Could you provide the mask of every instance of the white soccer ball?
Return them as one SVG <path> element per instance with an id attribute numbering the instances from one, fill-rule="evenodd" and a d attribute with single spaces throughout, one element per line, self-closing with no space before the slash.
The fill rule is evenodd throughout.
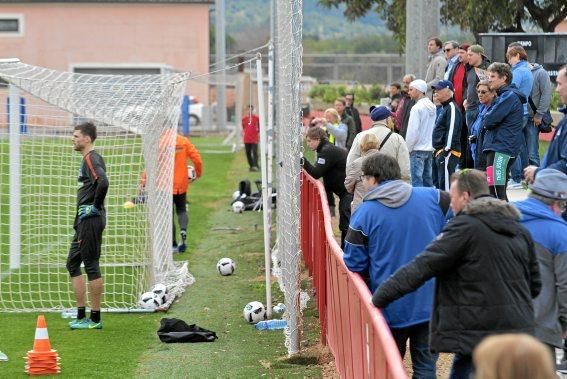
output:
<path id="1" fill-rule="evenodd" d="M 240 191 L 234 191 L 232 194 L 232 201 L 233 201 L 239 198 L 240 196 Z"/>
<path id="2" fill-rule="evenodd" d="M 229 258 L 222 258 L 218 261 L 217 265 L 217 269 L 219 273 L 223 276 L 228 276 L 233 274 L 235 270 L 235 264 L 233 260 Z"/>
<path id="3" fill-rule="evenodd" d="M 197 179 L 197 175 L 196 171 L 194 167 L 190 165 L 187 166 L 188 178 L 191 183 Z"/>
<path id="4" fill-rule="evenodd" d="M 167 299 L 168 292 L 167 288 L 164 284 L 158 283 L 152 288 L 152 292 L 160 299 L 161 299 L 161 305 L 165 303 L 166 303 Z"/>
<path id="5" fill-rule="evenodd" d="M 153 292 L 147 292 L 143 294 L 142 295 L 139 302 L 140 307 L 144 309 L 154 310 L 162 305 L 162 299 L 159 297 Z"/>
<path id="6" fill-rule="evenodd" d="M 234 213 L 241 213 L 244 211 L 244 207 L 245 207 L 244 203 L 240 201 L 237 201 L 232 204 L 232 209 Z"/>
<path id="7" fill-rule="evenodd" d="M 261 302 L 257 301 L 252 301 L 245 306 L 243 311 L 243 315 L 246 321 L 252 324 L 256 324 L 260 321 L 267 319 L 266 308 Z"/>

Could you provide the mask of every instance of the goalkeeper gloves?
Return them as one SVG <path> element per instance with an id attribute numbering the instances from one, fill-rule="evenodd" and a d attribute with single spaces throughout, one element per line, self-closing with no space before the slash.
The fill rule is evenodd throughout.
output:
<path id="1" fill-rule="evenodd" d="M 86 218 L 100 215 L 100 211 L 93 205 L 83 205 L 81 206 L 80 206 L 77 213 L 80 219 L 82 220 Z"/>

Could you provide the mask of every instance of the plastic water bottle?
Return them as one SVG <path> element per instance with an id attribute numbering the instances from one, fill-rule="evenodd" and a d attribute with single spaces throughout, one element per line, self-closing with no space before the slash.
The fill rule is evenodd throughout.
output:
<path id="1" fill-rule="evenodd" d="M 257 330 L 278 330 L 285 329 L 287 326 L 287 322 L 285 319 L 281 320 L 277 319 L 272 319 L 274 320 L 267 320 L 258 322 L 255 326 Z"/>
<path id="2" fill-rule="evenodd" d="M 272 308 L 274 313 L 283 313 L 286 309 L 285 304 L 281 303 L 279 303 Z"/>

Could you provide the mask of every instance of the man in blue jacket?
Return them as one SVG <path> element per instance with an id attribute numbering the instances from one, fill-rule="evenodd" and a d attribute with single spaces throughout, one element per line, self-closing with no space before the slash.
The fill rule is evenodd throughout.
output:
<path id="1" fill-rule="evenodd" d="M 449 194 L 433 188 L 421 187 L 413 187 L 402 180 L 399 166 L 395 159 L 383 153 L 379 152 L 367 157 L 362 165 L 363 183 L 368 192 L 363 201 L 351 219 L 345 242 L 343 259 L 349 270 L 369 277 L 370 290 L 374 291 L 377 287 L 399 268 L 415 258 L 436 237 L 443 227 L 450 200 Z M 429 327 L 434 287 L 433 281 L 429 281 L 407 297 L 391 304 L 382 311 L 388 324 L 401 355 L 405 356 L 406 344 L 409 338 L 414 378 L 435 378 L 435 369 L 436 355 L 431 355 L 428 349 Z"/>
<path id="2" fill-rule="evenodd" d="M 521 223 L 530 232 L 535 244 L 542 282 L 542 288 L 540 294 L 534 300 L 534 308 L 536 325 L 535 334 L 538 339 L 549 346 L 555 363 L 555 347 L 562 347 L 562 338 L 567 331 L 567 223 L 560 216 L 567 203 L 567 174 L 554 169 L 543 169 L 538 174 L 533 184 L 531 184 L 527 200 L 515 203 L 516 206 L 521 213 Z"/>
<path id="3" fill-rule="evenodd" d="M 516 85 L 521 93 L 528 99 L 532 91 L 534 80 L 530 67 L 527 60 L 528 56 L 525 50 L 521 45 L 515 44 L 510 44 L 507 50 L 506 57 L 508 62 L 512 68 L 512 75 L 513 73 L 512 83 Z M 527 165 L 527 152 L 526 129 L 529 118 L 528 105 L 527 102 L 523 105 L 523 114 L 524 116 L 522 130 L 523 142 L 518 159 L 517 158 L 512 166 L 512 179 L 508 188 L 513 189 L 521 188 L 522 171 Z"/>
<path id="4" fill-rule="evenodd" d="M 512 81 L 512 72 L 507 64 L 495 62 L 488 67 L 490 88 L 497 91 L 498 96 L 491 110 L 487 112 L 481 125 L 486 131 L 483 143 L 482 150 L 486 157 L 487 165 L 487 180 L 491 194 L 499 199 L 508 200 L 506 192 L 506 185 L 509 178 L 510 168 L 525 143 L 522 131 L 524 120 L 524 104 L 528 102 L 526 98 Z"/>
<path id="5" fill-rule="evenodd" d="M 540 167 L 532 166 L 528 166 L 524 171 L 524 175 L 528 183 L 532 183 L 540 170 L 547 168 L 552 168 L 567 174 L 567 107 L 563 107 L 560 111 L 565 115 L 556 128 L 552 139 L 549 145 L 548 150 L 541 163 Z M 558 93 L 563 104 L 567 104 L 567 64 L 560 69 L 556 80 L 557 84 L 556 90 Z M 563 213 L 563 217 L 567 222 L 567 210 Z"/>

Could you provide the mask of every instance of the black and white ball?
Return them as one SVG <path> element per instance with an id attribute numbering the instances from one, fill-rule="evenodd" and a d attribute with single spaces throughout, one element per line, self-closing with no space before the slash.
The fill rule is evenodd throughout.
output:
<path id="1" fill-rule="evenodd" d="M 232 204 L 232 209 L 234 213 L 242 213 L 244 210 L 245 205 L 244 204 L 242 201 L 237 201 Z"/>
<path id="2" fill-rule="evenodd" d="M 150 291 L 145 293 L 141 295 L 140 299 L 139 304 L 142 309 L 145 309 L 154 310 L 158 308 L 162 305 L 162 299 L 155 294 L 155 293 Z"/>
<path id="3" fill-rule="evenodd" d="M 255 324 L 263 320 L 267 320 L 267 315 L 265 306 L 261 302 L 257 301 L 252 301 L 245 306 L 243 311 L 243 315 L 245 319 L 248 323 Z"/>
<path id="4" fill-rule="evenodd" d="M 159 298 L 161 299 L 161 305 L 167 302 L 168 291 L 166 286 L 164 284 L 158 283 L 152 288 L 152 292 Z"/>
<path id="5" fill-rule="evenodd" d="M 233 260 L 229 258 L 222 258 L 218 261 L 217 265 L 217 269 L 221 276 L 228 276 L 233 274 L 235 270 L 235 264 Z"/>
<path id="6" fill-rule="evenodd" d="M 238 199 L 239 198 L 241 194 L 239 190 L 236 190 L 238 191 L 233 192 L 232 196 L 232 200 L 234 201 Z"/>

